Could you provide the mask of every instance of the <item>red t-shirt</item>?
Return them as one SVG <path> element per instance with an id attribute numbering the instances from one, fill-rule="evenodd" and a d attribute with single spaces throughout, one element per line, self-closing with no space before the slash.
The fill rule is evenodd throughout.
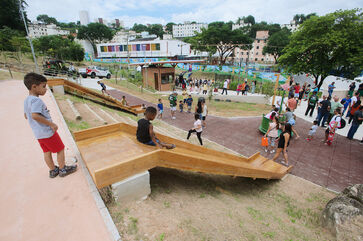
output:
<path id="1" fill-rule="evenodd" d="M 295 86 L 294 89 L 295 89 L 295 93 L 299 93 L 300 87 L 301 86 Z"/>

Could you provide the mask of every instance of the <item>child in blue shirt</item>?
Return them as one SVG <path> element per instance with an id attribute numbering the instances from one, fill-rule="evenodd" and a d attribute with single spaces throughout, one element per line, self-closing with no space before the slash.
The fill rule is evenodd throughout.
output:
<path id="1" fill-rule="evenodd" d="M 158 100 L 159 102 L 157 106 L 159 111 L 158 117 L 156 118 L 162 119 L 163 109 L 163 104 L 161 99 Z"/>
<path id="2" fill-rule="evenodd" d="M 190 94 L 189 96 L 186 100 L 187 105 L 188 109 L 188 111 L 186 112 L 191 113 L 192 103 L 193 103 L 193 99 Z"/>
<path id="3" fill-rule="evenodd" d="M 343 117 L 346 110 L 351 102 L 351 100 L 350 95 L 347 95 L 346 97 L 342 99 L 341 103 L 344 105 L 344 109 L 342 113 L 342 115 Z"/>

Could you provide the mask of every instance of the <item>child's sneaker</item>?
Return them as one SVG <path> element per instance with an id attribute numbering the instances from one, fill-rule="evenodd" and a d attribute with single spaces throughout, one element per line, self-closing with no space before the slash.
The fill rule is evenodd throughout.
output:
<path id="1" fill-rule="evenodd" d="M 276 152 L 274 151 L 276 150 L 271 150 L 270 152 L 271 154 Z"/>
<path id="2" fill-rule="evenodd" d="M 311 141 L 311 139 L 310 138 L 306 138 L 307 141 Z"/>
<path id="3" fill-rule="evenodd" d="M 64 168 L 60 169 L 59 171 L 59 175 L 60 177 L 64 177 L 76 171 L 77 169 L 77 165 L 73 165 L 69 166 L 65 165 Z"/>
<path id="4" fill-rule="evenodd" d="M 55 178 L 59 173 L 59 167 L 57 166 L 56 165 L 54 169 L 49 171 L 49 177 L 51 178 Z"/>

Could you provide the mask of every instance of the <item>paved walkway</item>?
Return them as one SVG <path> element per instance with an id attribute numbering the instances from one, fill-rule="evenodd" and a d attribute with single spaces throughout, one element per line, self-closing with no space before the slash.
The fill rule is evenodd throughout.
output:
<path id="1" fill-rule="evenodd" d="M 363 183 L 363 160 L 362 156 L 363 146 L 357 141 L 349 141 L 343 136 L 337 135 L 332 146 L 325 146 L 321 141 L 324 136 L 324 129 L 319 127 L 315 139 L 310 142 L 305 141 L 312 122 L 298 118 L 296 128 L 301 138 L 292 140 L 289 149 L 289 162 L 293 165 L 292 174 L 296 175 L 320 185 L 336 191 L 340 191 L 350 184 Z M 208 116 L 207 121 L 207 127 L 203 132 L 203 136 L 244 155 L 249 156 L 259 151 L 268 158 L 272 158 L 274 154 L 267 154 L 261 149 L 260 142 L 262 135 L 257 129 L 261 121 L 261 117 L 231 118 L 225 118 Z M 192 114 L 176 112 L 177 120 L 171 120 L 170 116 L 170 112 L 167 107 L 163 115 L 164 121 L 186 131 L 193 127 L 194 118 Z M 113 97 L 120 99 L 124 94 L 130 105 L 139 104 L 151 105 L 151 104 L 139 98 L 117 90 L 111 90 L 110 93 Z M 163 104 L 168 107 L 168 102 Z"/>
<path id="2" fill-rule="evenodd" d="M 25 240 L 29 241 L 50 240 L 112 240 L 93 196 L 97 190 L 91 190 L 84 173 L 81 169 L 67 177 L 50 179 L 47 167 L 43 160 L 43 155 L 40 147 L 23 115 L 23 102 L 28 93 L 22 81 L 0 81 L 0 131 L 1 135 L 0 156 L 0 163 L 2 170 L 0 177 L 0 240 L 10 241 L 15 240 Z M 67 147 L 66 152 L 67 160 L 74 156 L 74 152 L 71 148 L 71 138 L 65 131 L 67 127 L 63 125 L 51 96 L 47 93 L 43 98 L 52 116 L 53 120 L 59 127 L 59 133 L 64 143 Z"/>

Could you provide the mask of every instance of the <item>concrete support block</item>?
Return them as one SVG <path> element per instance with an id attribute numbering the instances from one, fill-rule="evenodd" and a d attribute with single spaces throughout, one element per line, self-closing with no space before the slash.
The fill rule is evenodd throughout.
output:
<path id="1" fill-rule="evenodd" d="M 112 191 L 115 198 L 118 202 L 128 202 L 138 200 L 145 200 L 151 192 L 150 185 L 150 176 L 148 171 L 145 171 L 145 172 L 137 174 L 124 180 L 111 185 Z"/>
<path id="2" fill-rule="evenodd" d="M 80 114 L 76 108 L 75 107 L 73 103 L 73 102 L 68 99 L 65 101 L 67 101 L 74 115 L 76 120 L 81 120 L 82 118 Z"/>
<path id="3" fill-rule="evenodd" d="M 52 88 L 54 93 L 60 94 L 63 95 L 65 94 L 64 87 L 63 85 L 56 85 L 58 86 L 53 86 Z"/>

